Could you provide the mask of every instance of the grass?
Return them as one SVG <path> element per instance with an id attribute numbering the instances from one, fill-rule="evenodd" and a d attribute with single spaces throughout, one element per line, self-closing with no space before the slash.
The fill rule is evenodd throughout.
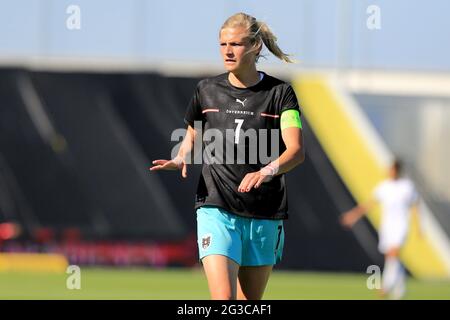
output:
<path id="1" fill-rule="evenodd" d="M 149 269 L 88 268 L 81 268 L 81 290 L 70 290 L 66 288 L 67 274 L 17 273 L 0 273 L 0 300 L 11 299 L 138 299 L 163 300 L 167 299 L 180 300 L 209 299 L 207 284 L 203 272 L 199 269 L 165 269 L 161 270 Z M 264 299 L 367 299 L 378 299 L 375 291 L 367 289 L 366 285 L 367 275 L 360 274 L 319 273 L 274 271 L 268 284 Z M 408 278 L 406 299 L 450 299 L 450 282 L 426 282 Z"/>

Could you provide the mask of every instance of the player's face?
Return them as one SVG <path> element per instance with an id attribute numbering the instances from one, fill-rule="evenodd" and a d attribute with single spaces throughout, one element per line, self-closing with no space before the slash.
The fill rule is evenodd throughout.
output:
<path id="1" fill-rule="evenodd" d="M 252 50 L 253 47 L 247 37 L 247 32 L 245 28 L 241 27 L 237 27 L 233 28 L 225 28 L 220 31 L 220 49 L 226 71 L 237 72 L 242 71 L 252 64 L 255 64 L 256 51 Z"/>
<path id="2" fill-rule="evenodd" d="M 393 179 L 396 179 L 398 177 L 398 173 L 395 167 L 393 166 L 392 166 L 389 171 L 389 177 Z"/>

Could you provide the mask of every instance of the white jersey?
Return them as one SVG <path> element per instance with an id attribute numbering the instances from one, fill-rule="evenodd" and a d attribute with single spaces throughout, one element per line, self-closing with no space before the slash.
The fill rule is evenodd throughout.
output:
<path id="1" fill-rule="evenodd" d="M 379 250 L 384 253 L 392 247 L 400 247 L 406 238 L 408 230 L 410 213 L 410 208 L 417 200 L 418 196 L 413 184 L 409 179 L 403 178 L 397 179 L 389 179 L 382 182 L 375 188 L 374 195 L 375 199 L 381 204 L 382 214 L 381 224 L 379 234 Z"/>

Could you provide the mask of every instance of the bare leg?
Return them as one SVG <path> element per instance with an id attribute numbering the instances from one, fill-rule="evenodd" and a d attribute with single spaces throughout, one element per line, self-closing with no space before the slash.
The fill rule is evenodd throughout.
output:
<path id="1" fill-rule="evenodd" d="M 393 247 L 386 253 L 385 258 L 385 266 L 383 272 L 383 284 L 382 295 L 385 296 L 391 293 L 392 290 L 397 286 L 403 285 L 403 276 L 402 267 L 399 258 L 400 248 L 396 247 Z"/>
<path id="2" fill-rule="evenodd" d="M 202 259 L 203 266 L 205 271 L 212 300 L 236 300 L 236 286 L 239 268 L 239 265 L 234 261 L 223 255 L 208 255 Z"/>
<path id="3" fill-rule="evenodd" d="M 263 296 L 267 283 L 273 267 L 272 265 L 267 265 L 265 266 L 259 266 L 251 267 L 253 266 L 241 267 L 239 270 L 238 276 L 237 291 L 237 296 L 238 300 L 261 300 Z"/>

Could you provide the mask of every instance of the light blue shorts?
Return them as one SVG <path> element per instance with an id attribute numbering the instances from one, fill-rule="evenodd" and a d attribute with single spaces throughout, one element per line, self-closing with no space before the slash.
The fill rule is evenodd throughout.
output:
<path id="1" fill-rule="evenodd" d="M 256 219 L 242 217 L 231 213 L 221 208 L 213 206 L 204 206 L 197 209 L 197 235 L 200 260 L 209 255 L 216 254 L 223 255 L 233 260 L 241 266 L 252 266 L 273 265 L 281 260 L 284 243 L 284 235 L 283 220 L 278 220 Z"/>

